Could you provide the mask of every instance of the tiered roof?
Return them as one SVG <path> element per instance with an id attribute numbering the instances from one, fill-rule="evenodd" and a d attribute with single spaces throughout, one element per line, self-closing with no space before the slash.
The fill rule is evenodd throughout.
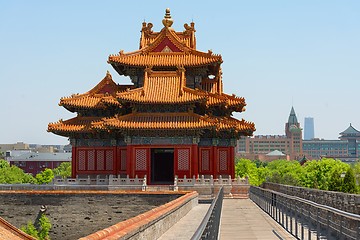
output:
<path id="1" fill-rule="evenodd" d="M 189 103 L 194 102 L 205 101 L 206 99 L 204 95 L 198 93 L 192 89 L 188 88 L 183 85 L 185 80 L 180 72 L 170 71 L 165 71 L 157 72 L 149 71 L 145 73 L 144 86 L 136 89 L 125 92 L 121 92 L 117 94 L 117 98 L 122 102 L 130 102 L 148 104 L 174 104 Z"/>
<path id="2" fill-rule="evenodd" d="M 226 94 L 222 92 L 222 82 L 220 65 L 222 61 L 221 55 L 214 54 L 210 51 L 202 52 L 196 50 L 196 44 L 194 22 L 189 25 L 185 24 L 185 32 L 176 32 L 171 28 L 172 22 L 168 9 L 163 21 L 164 27 L 159 33 L 151 30 L 152 24 L 143 23 L 142 33 L 139 50 L 134 52 L 126 53 L 122 51 L 117 55 L 111 55 L 107 61 L 121 74 L 128 73 L 137 81 L 137 87 L 115 84 L 109 72 L 101 82 L 87 93 L 74 95 L 61 99 L 59 105 L 64 107 L 73 112 L 79 112 L 78 116 L 68 120 L 49 124 L 48 131 L 64 136 L 75 136 L 81 133 L 96 134 L 100 132 L 107 132 L 128 133 L 132 131 L 152 131 L 156 134 L 157 130 L 208 130 L 213 133 L 224 132 L 231 132 L 234 136 L 251 135 L 255 128 L 253 123 L 235 119 L 229 116 L 232 111 L 244 112 L 246 104 L 244 98 Z M 193 88 L 186 86 L 187 77 L 189 68 L 194 68 L 189 72 L 204 71 L 210 75 L 215 74 L 214 78 L 207 78 L 206 74 L 201 76 L 205 78 L 203 89 Z M 91 114 L 85 114 L 88 110 L 109 109 L 111 106 L 113 114 L 89 117 L 95 111 L 89 111 Z M 174 108 L 171 112 L 156 112 L 159 104 Z M 199 104 L 206 107 L 208 115 L 199 115 L 196 109 Z M 137 105 L 143 105 L 142 109 L 152 108 L 149 112 L 136 112 Z M 220 109 L 215 116 L 211 114 L 214 108 Z M 180 111 L 179 105 L 187 105 Z M 114 109 L 123 109 L 123 111 L 114 111 Z"/>
<path id="3" fill-rule="evenodd" d="M 48 130 L 62 136 L 67 136 L 76 133 L 90 133 L 96 131 L 100 132 L 103 131 L 117 130 L 121 131 L 138 130 L 199 130 L 210 129 L 217 132 L 232 130 L 235 133 L 242 133 L 246 135 L 251 135 L 254 130 L 254 123 L 248 122 L 242 119 L 241 121 L 230 117 L 224 117 L 224 118 L 212 116 L 202 116 L 191 112 L 173 113 L 142 113 L 138 112 L 125 115 L 117 116 L 111 118 L 85 117 L 78 116 L 74 118 L 65 121 L 61 120 L 55 123 L 50 123 Z"/>
<path id="4" fill-rule="evenodd" d="M 116 100 L 116 93 L 123 92 L 132 87 L 131 85 L 117 85 L 112 79 L 111 75 L 108 71 L 106 75 L 93 89 L 83 94 L 73 94 L 72 96 L 68 97 L 61 98 L 60 101 L 59 106 L 62 106 L 72 112 L 75 112 L 80 109 L 105 109 L 107 106 L 112 105 L 117 107 L 121 107 L 120 103 Z"/>

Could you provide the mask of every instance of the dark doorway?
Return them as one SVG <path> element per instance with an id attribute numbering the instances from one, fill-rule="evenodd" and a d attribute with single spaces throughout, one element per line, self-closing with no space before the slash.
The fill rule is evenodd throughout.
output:
<path id="1" fill-rule="evenodd" d="M 151 149 L 151 183 L 154 184 L 173 184 L 174 178 L 174 149 L 164 148 L 166 149 Z"/>

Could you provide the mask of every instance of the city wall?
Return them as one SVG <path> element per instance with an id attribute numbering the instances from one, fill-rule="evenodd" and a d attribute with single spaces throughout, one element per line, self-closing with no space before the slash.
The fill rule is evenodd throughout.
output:
<path id="1" fill-rule="evenodd" d="M 136 192 L 131 193 L 104 191 L 33 191 L 0 191 L 0 216 L 18 228 L 26 224 L 30 221 L 34 222 L 42 205 L 47 206 L 46 215 L 50 220 L 52 227 L 50 234 L 51 239 L 77 239 L 88 235 L 100 230 L 135 217 L 141 214 L 140 216 L 147 212 L 172 202 L 185 194 L 183 193 L 174 194 L 166 193 L 159 194 Z"/>
<path id="2" fill-rule="evenodd" d="M 279 184 L 271 183 L 267 182 L 262 185 L 263 188 L 272 190 L 286 194 L 298 197 L 312 201 L 320 204 L 325 205 L 345 211 L 351 213 L 360 214 L 360 194 L 348 194 L 339 192 L 329 191 L 299 187 Z"/>

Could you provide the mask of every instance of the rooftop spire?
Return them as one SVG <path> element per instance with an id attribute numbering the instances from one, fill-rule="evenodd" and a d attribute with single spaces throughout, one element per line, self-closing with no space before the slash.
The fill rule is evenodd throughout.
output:
<path id="1" fill-rule="evenodd" d="M 170 28 L 171 27 L 173 23 L 173 19 L 171 17 L 170 12 L 170 8 L 166 8 L 166 12 L 163 20 L 162 21 L 163 25 L 168 28 Z"/>
<path id="2" fill-rule="evenodd" d="M 294 108 L 292 106 L 291 110 L 288 120 L 289 126 L 298 124 L 298 122 Z"/>

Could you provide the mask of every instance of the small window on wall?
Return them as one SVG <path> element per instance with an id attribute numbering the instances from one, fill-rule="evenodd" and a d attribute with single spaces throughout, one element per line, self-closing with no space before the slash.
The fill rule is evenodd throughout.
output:
<path id="1" fill-rule="evenodd" d="M 219 153 L 219 170 L 222 171 L 227 171 L 228 169 L 228 151 L 226 150 L 220 150 Z"/>
<path id="2" fill-rule="evenodd" d="M 189 164 L 190 156 L 190 149 L 178 149 L 178 170 L 181 171 L 188 171 L 190 168 L 190 162 Z"/>
<path id="3" fill-rule="evenodd" d="M 201 171 L 210 171 L 210 150 L 208 149 L 202 149 L 201 152 Z"/>

